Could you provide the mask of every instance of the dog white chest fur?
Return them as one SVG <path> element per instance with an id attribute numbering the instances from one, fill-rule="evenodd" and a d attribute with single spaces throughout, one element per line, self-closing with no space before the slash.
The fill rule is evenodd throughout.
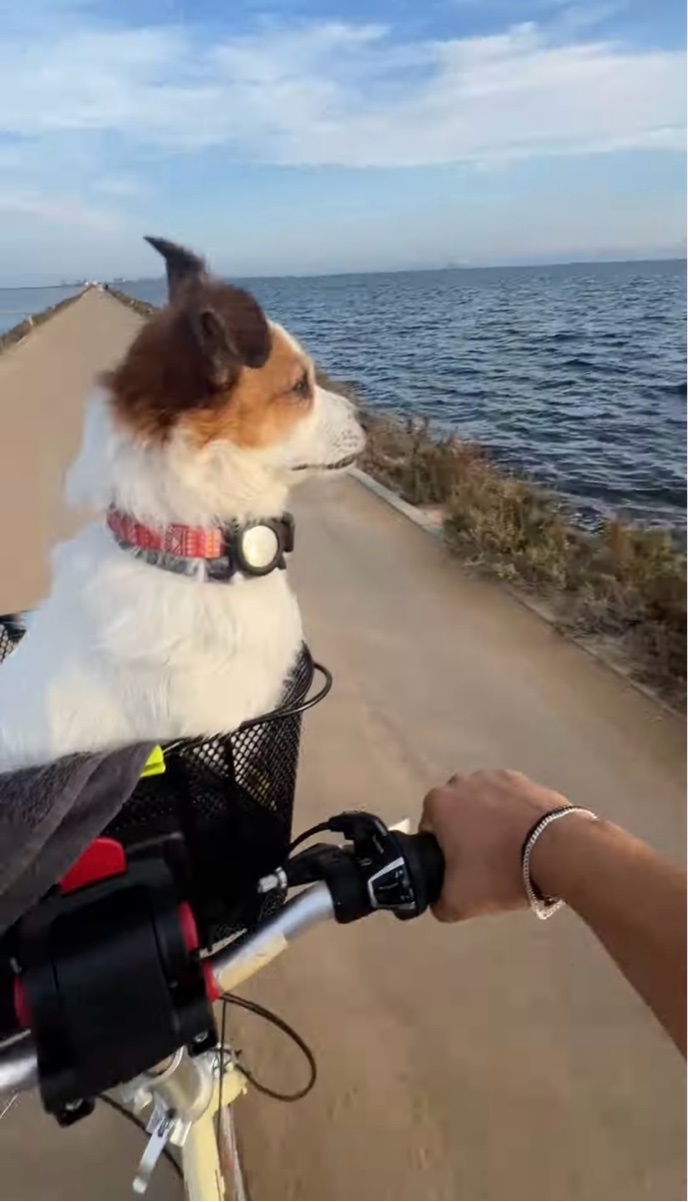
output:
<path id="1" fill-rule="evenodd" d="M 228 731 L 276 705 L 302 642 L 301 617 L 285 571 L 276 570 L 264 577 L 236 577 L 228 583 L 198 581 L 149 565 L 118 546 L 102 518 L 54 551 L 52 589 L 48 598 L 31 617 L 26 636 L 0 669 L 0 772 L 53 760 L 69 753 Z M 130 399 L 126 374 L 113 373 L 113 384 L 91 397 L 83 445 L 68 481 L 69 499 L 105 510 L 112 504 L 158 529 L 170 523 L 210 527 L 229 521 L 280 516 L 284 510 L 290 484 L 310 473 L 336 469 L 359 453 L 364 439 L 350 402 L 315 385 L 311 362 L 285 331 L 270 325 L 268 367 L 240 367 L 224 402 L 174 409 L 174 420 L 165 418 L 165 438 L 150 437 L 151 419 Z M 275 346 L 282 358 L 275 366 Z"/>
<path id="2" fill-rule="evenodd" d="M 228 584 L 198 582 L 148 565 L 119 550 L 103 523 L 91 526 L 55 551 L 53 588 L 49 599 L 30 617 L 27 635 L 0 669 L 0 772 L 52 760 L 69 753 L 234 730 L 241 722 L 274 708 L 302 641 L 301 616 L 285 572 L 276 571 L 263 578 L 238 578 Z"/>

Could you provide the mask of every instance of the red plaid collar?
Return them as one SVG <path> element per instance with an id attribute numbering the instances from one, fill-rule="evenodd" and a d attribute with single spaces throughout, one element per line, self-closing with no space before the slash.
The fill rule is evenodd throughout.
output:
<path id="1" fill-rule="evenodd" d="M 159 552 L 181 558 L 215 560 L 226 554 L 226 539 L 222 529 L 215 528 L 192 527 L 175 523 L 161 529 L 150 528 L 115 507 L 110 507 L 107 516 L 107 524 L 119 542 L 147 552 Z"/>

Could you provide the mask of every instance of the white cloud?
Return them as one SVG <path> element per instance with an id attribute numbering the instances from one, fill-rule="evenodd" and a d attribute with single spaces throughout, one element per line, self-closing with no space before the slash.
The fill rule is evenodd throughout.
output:
<path id="1" fill-rule="evenodd" d="M 286 28 L 263 26 L 256 35 L 230 38 L 218 44 L 206 43 L 199 31 L 174 26 L 130 29 L 76 29 L 42 42 L 39 36 L 22 48 L 0 35 L 0 132 L 25 141 L 77 134 L 83 139 L 111 138 L 120 154 L 126 146 L 162 148 L 183 153 L 212 145 L 223 146 L 236 158 L 272 164 L 400 167 L 595 152 L 621 147 L 681 149 L 684 120 L 684 54 L 667 50 L 629 50 L 608 40 L 558 40 L 535 24 L 517 25 L 498 35 L 405 43 L 381 26 L 334 23 Z"/>
<path id="2" fill-rule="evenodd" d="M 106 233 L 121 228 L 122 222 L 118 214 L 97 209 L 75 197 L 54 197 L 28 192 L 14 192 L 5 190 L 0 193 L 0 213 L 32 218 L 51 224 L 77 226 L 87 230 Z"/>
<path id="3" fill-rule="evenodd" d="M 150 190 L 143 181 L 126 174 L 106 174 L 98 177 L 93 184 L 93 192 L 116 199 L 137 200 L 146 197 L 150 194 Z"/>
<path id="4" fill-rule="evenodd" d="M 608 5 L 532 0 L 542 22 L 508 27 L 498 35 L 414 40 L 380 24 L 346 22 L 290 23 L 257 18 L 253 33 L 223 37 L 198 25 L 105 25 L 96 0 L 37 0 L 28 7 L 0 1 L 0 262 L 20 278 L 30 256 L 38 263 L 48 256 L 67 273 L 75 255 L 108 262 L 117 275 L 147 268 L 135 246 L 144 227 L 197 231 L 221 247 L 226 236 L 220 205 L 210 196 L 193 201 L 193 156 L 204 152 L 221 196 L 222 170 L 231 163 L 366 169 L 462 164 L 509 178 L 508 165 L 518 160 L 599 154 L 615 150 L 675 151 L 683 149 L 685 54 L 670 50 L 632 49 L 594 30 L 609 13 Z M 408 226 L 395 225 L 392 212 L 352 214 L 339 229 L 337 212 L 322 213 L 322 229 L 292 216 L 287 241 L 302 248 L 285 269 L 327 262 L 327 248 L 360 243 L 361 267 L 387 238 L 386 260 L 442 261 L 443 245 L 452 245 L 459 206 L 462 230 L 469 231 L 468 200 L 457 197 L 456 207 L 439 222 L 411 213 Z M 589 201 L 589 244 L 610 237 L 616 218 L 604 219 L 596 202 Z M 243 268 L 263 262 L 268 271 L 277 251 L 261 228 Z M 158 165 L 167 159 L 165 180 L 180 178 L 188 197 L 183 218 L 178 217 L 176 190 L 156 179 Z M 470 241 L 497 249 L 503 214 L 493 230 L 476 225 Z M 575 216 L 556 201 L 562 240 Z M 528 221 L 543 224 L 530 203 L 521 220 L 520 240 Z M 643 198 L 651 226 L 659 201 Z M 428 213 L 432 213 L 432 176 L 428 176 Z M 637 210 L 638 244 L 646 229 Z M 503 0 L 505 22 L 513 8 Z M 394 188 L 403 193 L 403 172 Z"/>

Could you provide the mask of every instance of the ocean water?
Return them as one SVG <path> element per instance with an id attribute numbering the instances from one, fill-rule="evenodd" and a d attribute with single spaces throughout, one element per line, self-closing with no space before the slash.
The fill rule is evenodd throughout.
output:
<path id="1" fill-rule="evenodd" d="M 563 494 L 580 521 L 587 523 L 618 512 L 647 524 L 685 525 L 686 417 L 686 279 L 683 261 L 473 270 L 457 270 L 238 281 L 251 288 L 271 316 L 288 327 L 332 376 L 354 386 L 369 403 L 400 415 L 430 420 L 436 427 L 484 444 L 501 464 Z M 159 304 L 165 295 L 162 281 L 137 281 L 120 286 L 137 297 Z"/>
<path id="2" fill-rule="evenodd" d="M 75 286 L 57 286 L 55 287 L 31 287 L 15 289 L 0 289 L 0 335 L 21 322 L 31 315 L 54 305 L 78 292 L 79 288 Z"/>

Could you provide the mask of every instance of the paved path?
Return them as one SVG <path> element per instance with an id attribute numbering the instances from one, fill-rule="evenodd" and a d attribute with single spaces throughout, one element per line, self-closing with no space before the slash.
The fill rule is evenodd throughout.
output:
<path id="1" fill-rule="evenodd" d="M 318 1050 L 321 1078 L 317 1091 L 298 1106 L 281 1107 L 255 1095 L 246 1101 L 242 1133 L 251 1186 L 256 1198 L 494 1199 L 683 1198 L 683 1071 L 676 1054 L 580 923 L 567 913 L 544 925 L 523 914 L 446 929 L 426 919 L 409 926 L 380 917 L 350 928 L 320 930 L 252 984 L 252 994 L 296 1022 Z M 683 727 L 494 586 L 468 579 L 439 544 L 350 480 L 320 492 L 313 485 L 301 504 L 293 576 L 303 601 L 312 647 L 335 672 L 336 692 L 307 720 L 297 817 L 300 826 L 345 807 L 372 807 L 389 819 L 415 813 L 427 787 L 457 769 L 499 764 L 519 768 L 633 828 L 670 854 L 684 847 Z M 254 1029 L 243 1038 L 245 1049 L 259 1042 Z M 277 1072 L 266 1048 L 264 1074 Z"/>
<path id="2" fill-rule="evenodd" d="M 565 914 L 545 925 L 523 915 L 446 929 L 427 919 L 408 926 L 381 917 L 349 928 L 320 929 L 252 983 L 251 993 L 295 1023 L 317 1050 L 321 1076 L 316 1091 L 300 1104 L 286 1107 L 254 1093 L 239 1105 L 239 1129 L 252 1196 L 257 1199 L 672 1199 L 685 1197 L 683 1071 L 679 1060 L 644 1009 L 573 915 Z M 390 819 L 416 811 L 425 788 L 454 769 L 501 763 L 523 769 L 631 827 L 671 854 L 684 847 L 682 726 L 494 586 L 466 578 L 442 547 L 349 479 L 321 489 L 310 484 L 297 505 L 298 539 L 292 573 L 304 606 L 312 648 L 335 671 L 336 692 L 307 718 L 296 822 L 300 827 L 345 806 L 369 806 Z M 122 348 L 137 320 L 110 298 L 91 294 L 54 320 L 64 334 L 46 345 L 51 322 L 11 355 L 25 360 L 37 379 L 42 352 L 57 343 L 76 376 L 87 375 Z M 245 1020 L 240 1043 L 266 1078 L 288 1087 L 299 1067 L 276 1039 Z M 68 411 L 71 434 L 51 446 L 51 489 L 71 443 L 80 400 L 62 388 L 50 398 L 50 364 L 43 363 L 44 402 Z M 13 569 L 18 602 L 32 600 L 41 577 L 40 542 Z M 46 520 L 25 505 L 33 487 L 30 471 L 15 467 L 14 510 Z M 30 1163 L 23 1177 L 11 1173 L 13 1196 L 34 1197 Z M 24 1142 L 53 1155 L 55 1141 L 24 1131 Z M 31 446 L 18 411 L 13 429 L 26 457 Z M 0 423 L 4 407 L 6 357 L 0 360 Z M 86 327 L 103 331 L 100 346 L 80 333 Z M 55 1181 L 70 1167 L 62 1157 L 55 1161 Z"/>
<path id="3" fill-rule="evenodd" d="M 84 399 L 97 373 L 112 365 L 137 329 L 141 319 L 107 293 L 91 290 L 31 333 L 22 343 L 0 354 L 0 613 L 32 603 L 43 595 L 49 582 L 47 551 L 56 538 L 64 537 L 74 529 L 75 517 L 62 506 L 62 474 L 79 446 Z"/>

